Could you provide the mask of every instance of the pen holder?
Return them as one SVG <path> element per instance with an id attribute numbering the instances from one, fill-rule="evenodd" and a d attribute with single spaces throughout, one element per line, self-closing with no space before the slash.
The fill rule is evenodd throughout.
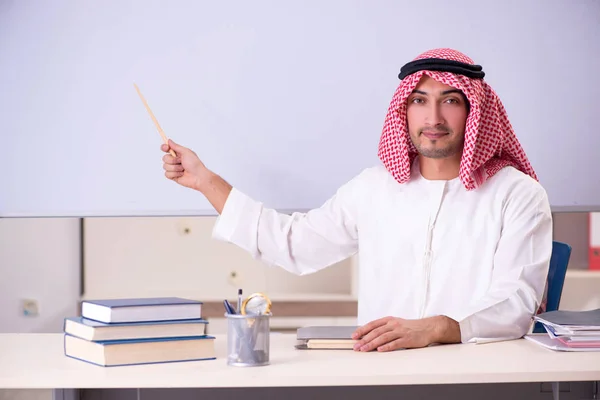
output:
<path id="1" fill-rule="evenodd" d="M 234 366 L 260 366 L 269 364 L 270 336 L 270 320 L 271 314 L 259 315 L 225 314 L 227 321 L 227 364 Z"/>

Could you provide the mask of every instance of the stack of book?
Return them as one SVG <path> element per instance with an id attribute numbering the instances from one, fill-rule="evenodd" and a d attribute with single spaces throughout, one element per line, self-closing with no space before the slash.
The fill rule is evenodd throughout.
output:
<path id="1" fill-rule="evenodd" d="M 64 322 L 64 351 L 66 356 L 102 366 L 111 366 L 215 359 L 214 337 L 206 335 L 207 321 L 202 318 L 202 302 L 174 297 L 96 300 L 84 300 L 81 305 L 81 316 L 66 318 Z"/>
<path id="2" fill-rule="evenodd" d="M 600 351 L 600 309 L 585 311 L 566 311 L 562 310 L 546 312 L 535 316 L 533 321 L 540 322 L 543 326 L 549 335 L 527 335 L 525 338 L 543 346 L 554 350 L 569 351 Z"/>

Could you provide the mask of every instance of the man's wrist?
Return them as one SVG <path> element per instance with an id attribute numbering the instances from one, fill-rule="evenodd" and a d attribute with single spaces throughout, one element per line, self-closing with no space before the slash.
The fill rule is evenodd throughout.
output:
<path id="1" fill-rule="evenodd" d="M 433 317 L 433 324 L 432 343 L 461 343 L 461 337 L 460 326 L 458 322 L 444 315 Z"/>
<path id="2" fill-rule="evenodd" d="M 206 168 L 204 168 L 197 176 L 196 180 L 196 184 L 194 185 L 194 189 L 200 192 L 205 195 L 210 191 L 210 185 L 214 185 L 214 181 L 216 174 Z"/>
<path id="3" fill-rule="evenodd" d="M 224 208 L 226 202 L 232 190 L 232 186 L 228 183 L 220 176 L 207 169 L 198 174 L 198 179 L 195 188 L 204 195 L 219 214 L 221 214 Z"/>

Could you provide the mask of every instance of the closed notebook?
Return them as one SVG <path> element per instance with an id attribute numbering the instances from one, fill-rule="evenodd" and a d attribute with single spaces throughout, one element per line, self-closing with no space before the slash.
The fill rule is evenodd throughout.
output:
<path id="1" fill-rule="evenodd" d="M 310 326 L 297 329 L 297 343 L 295 347 L 298 349 L 334 349 L 338 350 L 343 349 L 352 349 L 357 340 L 352 339 L 352 335 L 358 327 L 356 326 Z"/>
<path id="2" fill-rule="evenodd" d="M 114 323 L 105 323 L 80 317 L 70 317 L 65 319 L 64 324 L 64 332 L 70 335 L 93 341 L 120 340 L 153 338 L 172 337 L 203 336 L 206 332 L 207 321 L 202 319 L 158 321 L 152 322 Z"/>
<path id="3" fill-rule="evenodd" d="M 81 315 L 85 318 L 107 323 L 139 322 L 173 320 L 198 319 L 202 318 L 201 308 L 202 302 L 195 300 L 186 299 L 175 297 L 159 297 L 155 298 L 133 298 L 117 299 L 95 300 L 86 300 L 82 302 Z"/>
<path id="4" fill-rule="evenodd" d="M 177 338 L 144 339 L 134 340 L 99 341 L 95 342 L 64 334 L 64 352 L 66 356 L 104 367 L 142 364 L 190 361 L 208 360 L 216 358 L 213 336 L 204 336 Z"/>
<path id="5" fill-rule="evenodd" d="M 535 319 L 541 322 L 548 322 L 554 325 L 562 326 L 574 330 L 587 330 L 600 329 L 600 309 L 594 309 L 596 310 L 577 311 L 559 310 L 551 311 L 536 315 Z"/>

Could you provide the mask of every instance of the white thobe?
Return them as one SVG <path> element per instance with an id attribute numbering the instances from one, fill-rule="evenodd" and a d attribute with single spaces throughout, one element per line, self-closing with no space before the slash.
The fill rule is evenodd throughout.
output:
<path id="1" fill-rule="evenodd" d="M 538 182 L 514 168 L 505 167 L 474 191 L 467 191 L 458 178 L 450 180 L 427 180 L 414 162 L 409 183 L 398 184 L 383 166 L 368 168 L 343 186 L 320 207 L 305 213 L 281 214 L 233 188 L 213 229 L 213 237 L 234 243 L 268 265 L 278 265 L 293 273 L 301 275 L 312 273 L 358 253 L 358 324 L 362 325 L 370 321 L 387 316 L 415 319 L 439 315 L 450 317 L 459 323 L 462 342 L 519 338 L 527 332 L 544 293 L 552 246 L 552 218 L 546 192 Z"/>

